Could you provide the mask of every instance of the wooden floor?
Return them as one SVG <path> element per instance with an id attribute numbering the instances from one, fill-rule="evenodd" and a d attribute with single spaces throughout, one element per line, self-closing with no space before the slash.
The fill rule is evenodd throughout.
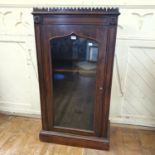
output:
<path id="1" fill-rule="evenodd" d="M 155 155 L 155 131 L 140 129 L 139 129 L 135 127 L 129 127 L 114 125 L 111 126 L 111 146 L 110 151 L 101 151 L 90 149 L 74 147 L 45 143 L 39 141 L 38 137 L 38 133 L 41 127 L 41 124 L 40 119 L 36 119 L 20 117 L 10 116 L 0 114 L 0 155 Z"/>

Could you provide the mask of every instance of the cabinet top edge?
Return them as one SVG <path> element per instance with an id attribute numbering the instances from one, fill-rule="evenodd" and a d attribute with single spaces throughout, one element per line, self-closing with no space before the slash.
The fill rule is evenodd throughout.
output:
<path id="1" fill-rule="evenodd" d="M 120 13 L 119 12 L 119 8 L 99 7 L 95 8 L 97 7 L 94 8 L 92 7 L 82 8 L 75 8 L 77 7 L 73 8 L 75 7 L 71 8 L 70 7 L 66 8 L 62 8 L 64 7 L 60 8 L 56 7 L 51 8 L 49 7 L 50 8 L 46 7 L 47 8 L 41 7 L 43 8 L 34 7 L 33 10 L 32 14 L 34 15 L 38 15 L 38 14 L 42 15 L 47 14 L 72 14 L 70 15 L 78 14 L 82 15 L 83 14 L 96 15 L 94 14 L 99 15 L 117 15 L 117 17 Z"/>

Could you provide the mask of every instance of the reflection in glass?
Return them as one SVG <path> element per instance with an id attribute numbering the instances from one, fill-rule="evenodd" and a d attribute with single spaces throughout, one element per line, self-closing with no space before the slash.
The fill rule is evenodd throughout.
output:
<path id="1" fill-rule="evenodd" d="M 70 35 L 65 37 L 52 39 L 50 43 L 51 45 L 52 66 L 53 76 L 53 88 L 54 114 L 54 125 L 63 127 L 72 128 L 91 130 L 93 130 L 93 121 L 94 115 L 93 111 L 95 99 L 96 72 L 96 64 L 98 56 L 98 45 L 95 41 L 79 37 L 75 35 Z"/>

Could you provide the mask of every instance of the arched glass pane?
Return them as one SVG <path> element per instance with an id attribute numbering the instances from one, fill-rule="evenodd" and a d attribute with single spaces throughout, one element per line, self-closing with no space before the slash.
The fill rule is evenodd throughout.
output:
<path id="1" fill-rule="evenodd" d="M 68 36 L 59 38 L 55 38 L 51 40 L 50 45 L 51 43 L 52 70 L 53 74 L 53 91 L 54 113 L 54 125 L 57 126 L 63 127 L 80 129 L 93 130 L 94 108 L 95 99 L 96 77 L 96 66 L 98 55 L 98 45 L 95 41 L 88 39 L 79 37 L 73 34 Z"/>

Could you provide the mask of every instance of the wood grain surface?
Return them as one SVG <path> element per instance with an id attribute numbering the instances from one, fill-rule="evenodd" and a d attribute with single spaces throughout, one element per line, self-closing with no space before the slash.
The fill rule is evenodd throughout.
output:
<path id="1" fill-rule="evenodd" d="M 102 151 L 77 147 L 73 147 L 69 146 L 53 144 L 49 143 L 41 142 L 38 137 L 38 134 L 41 127 L 41 120 L 39 119 L 20 117 L 4 115 L 0 114 L 0 155 L 155 155 L 155 130 L 147 130 L 139 127 L 129 126 L 111 125 L 110 138 L 110 151 Z"/>

